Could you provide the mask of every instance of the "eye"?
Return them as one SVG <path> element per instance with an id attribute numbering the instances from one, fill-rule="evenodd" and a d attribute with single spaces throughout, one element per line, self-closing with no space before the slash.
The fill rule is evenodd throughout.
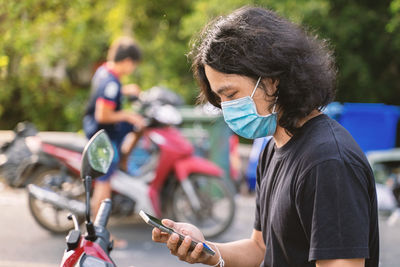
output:
<path id="1" fill-rule="evenodd" d="M 230 99 L 231 99 L 235 96 L 237 92 L 233 92 L 233 93 L 227 95 L 226 97 Z"/>

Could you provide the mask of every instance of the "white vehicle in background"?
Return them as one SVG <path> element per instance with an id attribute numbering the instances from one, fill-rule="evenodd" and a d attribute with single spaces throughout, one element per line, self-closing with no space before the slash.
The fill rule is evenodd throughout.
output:
<path id="1" fill-rule="evenodd" d="M 400 148 L 395 148 L 395 149 L 376 151 L 371 151 L 367 153 L 367 157 L 372 168 L 375 176 L 378 204 L 378 208 L 381 214 L 389 214 L 388 224 L 392 225 L 400 221 Z"/>

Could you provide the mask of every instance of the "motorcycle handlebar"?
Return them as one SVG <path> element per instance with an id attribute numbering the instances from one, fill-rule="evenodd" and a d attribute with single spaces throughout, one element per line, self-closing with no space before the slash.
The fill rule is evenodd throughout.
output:
<path id="1" fill-rule="evenodd" d="M 94 224 L 95 226 L 99 226 L 105 228 L 108 222 L 109 217 L 111 212 L 112 207 L 112 203 L 110 199 L 105 199 L 107 200 L 103 200 L 100 207 L 95 220 Z"/>

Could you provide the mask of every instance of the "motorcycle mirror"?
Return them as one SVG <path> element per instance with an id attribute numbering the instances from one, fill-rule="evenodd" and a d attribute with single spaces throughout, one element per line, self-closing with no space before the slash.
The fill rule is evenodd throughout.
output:
<path id="1" fill-rule="evenodd" d="M 85 147 L 83 154 L 81 166 L 81 178 L 84 179 L 89 176 L 94 179 L 103 175 L 107 172 L 112 162 L 114 155 L 114 150 L 110 140 L 108 136 L 104 130 L 100 130 L 90 139 L 88 143 Z"/>

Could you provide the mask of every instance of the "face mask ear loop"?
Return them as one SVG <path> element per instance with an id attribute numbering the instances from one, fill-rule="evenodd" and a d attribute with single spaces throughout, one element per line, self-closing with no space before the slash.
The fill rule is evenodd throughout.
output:
<path id="1" fill-rule="evenodd" d="M 277 96 L 274 102 L 274 104 L 273 108 L 272 113 L 275 113 L 275 109 L 277 104 L 278 98 L 278 96 Z"/>
<path id="2" fill-rule="evenodd" d="M 253 91 L 251 95 L 251 97 L 252 99 L 254 95 L 256 90 L 257 89 L 259 84 L 261 80 L 261 75 L 258 79 L 258 80 Z"/>

